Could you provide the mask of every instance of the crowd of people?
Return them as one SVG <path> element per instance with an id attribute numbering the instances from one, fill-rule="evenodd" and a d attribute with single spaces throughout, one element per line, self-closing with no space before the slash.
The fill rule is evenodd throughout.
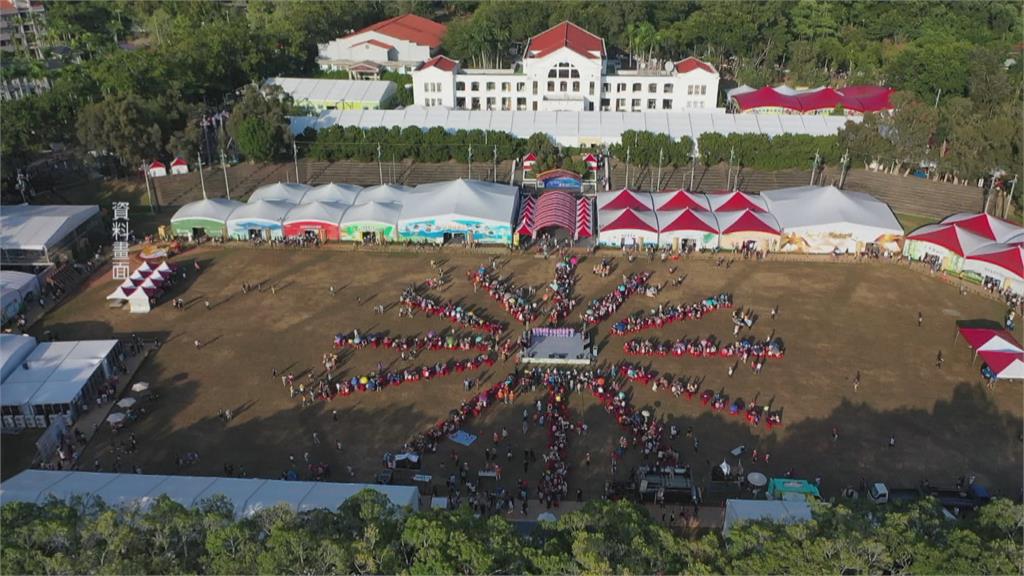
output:
<path id="1" fill-rule="evenodd" d="M 617 286 L 615 290 L 600 299 L 593 300 L 582 315 L 582 319 L 585 324 L 592 325 L 599 323 L 614 314 L 628 298 L 639 291 L 645 290 L 652 273 L 645 272 L 643 273 L 632 273 L 628 275 L 623 275 L 622 283 Z"/>
<path id="2" fill-rule="evenodd" d="M 688 356 L 704 358 L 715 357 L 740 358 L 745 365 L 749 358 L 752 368 L 768 359 L 781 359 L 786 352 L 779 338 L 759 340 L 752 337 L 743 338 L 728 344 L 723 344 L 713 336 L 702 338 L 686 338 L 675 340 L 634 339 L 625 343 L 623 347 L 627 354 L 637 356 Z"/>
<path id="3" fill-rule="evenodd" d="M 385 333 L 373 333 L 362 335 L 355 329 L 352 333 L 337 333 L 334 338 L 334 350 L 345 348 L 361 349 L 369 347 L 390 349 L 403 352 L 415 352 L 427 350 L 434 351 L 446 350 L 451 351 L 466 351 L 475 350 L 481 352 L 491 352 L 497 350 L 497 341 L 493 336 L 487 335 L 464 334 L 460 335 L 453 333 L 443 334 L 430 331 L 424 336 L 392 336 Z"/>
<path id="4" fill-rule="evenodd" d="M 508 313 L 519 322 L 527 325 L 534 321 L 539 315 L 539 304 L 531 300 L 534 291 L 529 286 L 517 287 L 510 280 L 498 278 L 487 265 L 482 265 L 475 271 L 466 273 L 474 286 L 474 291 L 480 288 L 485 289 L 491 298 L 499 302 Z"/>
<path id="5" fill-rule="evenodd" d="M 448 436 L 457 432 L 472 418 L 479 416 L 482 411 L 495 403 L 510 403 L 514 401 L 519 389 L 520 380 L 514 375 L 510 375 L 501 381 L 463 402 L 459 408 L 451 411 L 447 417 L 433 425 L 430 429 L 417 435 L 403 446 L 403 452 L 422 453 L 435 453 L 438 444 Z"/>
<path id="6" fill-rule="evenodd" d="M 733 306 L 732 295 L 728 293 L 723 293 L 716 296 L 710 296 L 698 302 L 682 305 L 659 305 L 656 309 L 652 309 L 645 313 L 641 312 L 631 315 L 613 325 L 611 330 L 614 335 L 625 335 L 653 328 L 659 329 L 668 324 L 682 320 L 700 319 L 705 315 L 719 309 L 729 308 Z"/>
<path id="7" fill-rule="evenodd" d="M 563 259 L 556 264 L 554 274 L 554 279 L 550 286 L 552 292 L 549 298 L 551 305 L 547 320 L 553 325 L 557 325 L 569 315 L 577 303 L 574 293 L 576 281 L 576 271 L 578 260 L 574 255 Z"/>
<path id="8" fill-rule="evenodd" d="M 450 302 L 438 303 L 431 299 L 419 294 L 411 287 L 402 292 L 399 302 L 400 306 L 400 316 L 405 314 L 401 310 L 407 310 L 410 316 L 413 310 L 423 310 L 428 317 L 435 316 L 441 317 L 452 323 L 472 329 L 479 330 L 495 335 L 499 334 L 505 329 L 500 323 L 486 320 L 478 316 L 473 312 Z"/>

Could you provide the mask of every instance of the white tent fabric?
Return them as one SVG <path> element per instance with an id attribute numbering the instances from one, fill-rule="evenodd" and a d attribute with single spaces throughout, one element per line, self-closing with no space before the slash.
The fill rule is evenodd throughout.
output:
<path id="1" fill-rule="evenodd" d="M 25 299 L 17 290 L 8 286 L 0 286 L 0 321 L 5 323 L 10 319 L 15 318 L 20 312 Z"/>
<path id="2" fill-rule="evenodd" d="M 463 226 L 466 232 L 475 232 L 486 227 L 496 230 L 504 227 L 501 232 L 510 237 L 511 227 L 517 200 L 518 189 L 513 186 L 470 180 L 459 179 L 454 181 L 431 183 L 417 186 L 412 196 L 404 200 L 399 225 L 404 237 L 410 229 L 420 227 L 418 236 L 429 237 Z"/>
<path id="3" fill-rule="evenodd" d="M 341 184 L 329 183 L 310 189 L 303 198 L 303 203 L 318 202 L 330 202 L 350 205 L 356 203 L 358 195 L 364 189 L 360 186 L 349 184 Z"/>
<path id="4" fill-rule="evenodd" d="M 371 202 L 402 202 L 409 194 L 413 192 L 412 188 L 396 184 L 385 184 L 368 187 L 362 190 L 357 198 L 357 202 L 362 203 Z"/>
<path id="5" fill-rule="evenodd" d="M 741 521 L 769 520 L 777 523 L 792 524 L 810 521 L 812 517 L 809 503 L 800 501 L 727 499 L 726 504 L 726 509 L 723 527 L 723 534 L 727 534 L 734 524 Z"/>
<path id="6" fill-rule="evenodd" d="M 625 209 L 621 210 L 598 211 L 597 218 L 599 229 L 598 237 L 601 244 L 617 246 L 640 243 L 647 244 L 656 244 L 659 238 L 657 217 L 654 212 L 647 212 Z"/>
<path id="7" fill-rule="evenodd" d="M 767 204 L 769 212 L 774 215 L 783 229 L 782 251 L 831 252 L 835 250 L 855 253 L 863 244 L 875 242 L 888 249 L 899 249 L 895 245 L 898 238 L 903 237 L 903 230 L 888 205 L 865 193 L 839 190 L 833 186 L 804 186 L 762 192 L 761 196 Z"/>
<path id="8" fill-rule="evenodd" d="M 22 359 L 9 370 L 6 360 L 4 366 L 5 373 L 0 395 L 0 402 L 5 406 L 20 406 L 69 403 L 75 399 L 95 372 L 102 369 L 103 362 L 117 346 L 117 340 L 82 341 L 78 342 L 55 342 L 36 344 L 33 338 L 34 348 L 28 354 L 25 343 L 18 343 L 17 355 Z M 8 344 L 5 338 L 4 347 Z"/>
<path id="9" fill-rule="evenodd" d="M 203 219 L 224 223 L 234 210 L 244 205 L 243 203 L 237 201 L 224 198 L 213 198 L 189 203 L 181 207 L 171 218 L 171 222 L 179 221 L 189 219 Z"/>
<path id="10" fill-rule="evenodd" d="M 311 203 L 305 203 L 297 206 L 288 211 L 284 221 L 285 224 L 302 221 L 314 221 L 327 223 L 337 225 L 345 213 L 347 208 L 345 205 L 316 201 Z"/>
<path id="11" fill-rule="evenodd" d="M 149 274 L 153 272 L 153 268 L 151 267 L 149 263 L 144 261 L 136 270 L 144 274 Z"/>
<path id="12" fill-rule="evenodd" d="M 301 204 L 305 195 L 312 187 L 299 183 L 278 182 L 273 184 L 263 186 L 258 188 L 252 193 L 247 202 L 251 204 L 260 201 L 270 201 L 287 202 L 293 204 Z"/>
<path id="13" fill-rule="evenodd" d="M 958 213 L 947 217 L 942 220 L 940 224 L 959 224 L 966 220 L 982 223 L 990 229 L 994 237 L 992 240 L 998 242 L 1008 243 L 1014 238 L 1024 234 L 1024 230 L 1019 226 L 988 214 L 970 213 Z"/>
<path id="14" fill-rule="evenodd" d="M 40 295 L 40 287 L 38 279 L 35 275 L 29 273 L 11 270 L 0 270 L 0 287 L 2 287 L 14 290 L 25 300 L 30 295 Z"/>
<path id="15" fill-rule="evenodd" d="M 233 211 L 227 221 L 229 229 L 234 224 L 246 221 L 262 221 L 279 224 L 283 221 L 287 214 L 294 206 L 294 204 L 280 201 L 271 201 L 257 200 L 246 204 Z"/>
<path id="16" fill-rule="evenodd" d="M 131 313 L 148 313 L 151 309 L 150 297 L 145 290 L 140 287 L 129 295 L 128 300 Z"/>
<path id="17" fill-rule="evenodd" d="M 345 211 L 344 215 L 340 220 L 341 226 L 365 223 L 371 223 L 394 226 L 397 226 L 398 220 L 402 210 L 402 206 L 397 203 L 387 203 L 372 201 L 361 203 L 352 206 Z"/>
<path id="18" fill-rule="evenodd" d="M 208 498 L 223 494 L 234 506 L 236 516 L 245 517 L 275 505 L 284 504 L 299 512 L 322 508 L 335 510 L 347 499 L 366 489 L 382 493 L 396 506 L 419 510 L 419 493 L 417 487 L 319 482 L 269 480 L 245 478 L 227 478 L 123 474 L 95 472 L 48 471 L 30 469 L 12 477 L 0 484 L 0 505 L 12 502 L 26 502 L 43 503 L 50 495 L 64 501 L 74 496 L 99 496 L 108 504 L 116 506 L 148 506 L 161 494 L 186 507 L 196 506 Z"/>
<path id="19" fill-rule="evenodd" d="M 37 342 L 35 338 L 28 335 L 20 335 L 4 333 L 0 335 L 0 383 L 6 382 L 7 377 L 18 368 L 37 346 Z"/>
<path id="20" fill-rule="evenodd" d="M 99 213 L 99 206 L 57 205 L 5 205 L 0 213 L 0 248 L 5 249 L 42 250 L 56 245 L 74 230 Z"/>

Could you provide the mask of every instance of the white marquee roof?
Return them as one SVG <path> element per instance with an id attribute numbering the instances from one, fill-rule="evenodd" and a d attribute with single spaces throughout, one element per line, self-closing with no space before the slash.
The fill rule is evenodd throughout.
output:
<path id="1" fill-rule="evenodd" d="M 866 193 L 840 190 L 832 186 L 803 186 L 791 188 L 765 191 L 760 195 L 767 204 L 769 212 L 776 218 L 785 231 L 804 228 L 845 225 L 872 228 L 880 234 L 885 233 L 903 235 L 903 230 L 888 205 Z"/>
<path id="2" fill-rule="evenodd" d="M 36 346 L 37 342 L 35 338 L 27 335 L 21 335 L 2 333 L 0 336 L 0 383 L 4 382 L 10 373 L 11 373 L 29 356 Z"/>
<path id="3" fill-rule="evenodd" d="M 244 204 L 237 201 L 224 198 L 214 198 L 191 202 L 181 207 L 171 218 L 171 222 L 189 219 L 204 219 L 222 222 L 226 221 L 233 211 Z"/>
<path id="4" fill-rule="evenodd" d="M 286 202 L 259 200 L 255 202 L 251 201 L 233 211 L 227 221 L 229 222 L 247 220 L 263 220 L 281 223 L 294 205 Z"/>
<path id="5" fill-rule="evenodd" d="M 341 225 L 361 223 L 367 222 L 378 223 L 396 226 L 402 210 L 402 205 L 397 203 L 366 202 L 350 206 L 340 221 Z"/>
<path id="6" fill-rule="evenodd" d="M 299 183 L 278 182 L 257 188 L 248 199 L 248 203 L 253 203 L 259 201 L 275 201 L 288 202 L 294 204 L 298 204 L 302 202 L 305 195 L 312 187 Z"/>
<path id="7" fill-rule="evenodd" d="M 315 221 L 324 222 L 337 225 L 347 209 L 347 205 L 322 202 L 305 203 L 297 206 L 289 210 L 284 220 L 285 223 L 301 221 Z"/>
<path id="8" fill-rule="evenodd" d="M 458 179 L 454 181 L 440 182 L 420 185 L 416 187 L 413 194 L 404 202 L 400 221 L 442 217 L 468 217 L 510 224 L 513 218 L 516 203 L 517 187 L 473 180 Z"/>
<path id="9" fill-rule="evenodd" d="M 413 188 L 398 184 L 385 184 L 368 187 L 362 190 L 357 198 L 358 203 L 363 203 L 372 201 L 377 202 L 402 202 L 409 194 L 413 192 Z"/>
<path id="10" fill-rule="evenodd" d="M 40 250 L 56 245 L 74 230 L 99 212 L 98 206 L 62 205 L 5 205 L 0 213 L 0 249 L 11 249 Z"/>
<path id="11" fill-rule="evenodd" d="M 354 204 L 360 192 L 363 188 L 357 185 L 328 183 L 323 185 L 318 186 L 308 191 L 304 197 L 302 202 L 307 203 L 316 201 L 348 204 Z"/>
<path id="12" fill-rule="evenodd" d="M 255 479 L 123 474 L 96 472 L 49 471 L 29 469 L 4 481 L 0 486 L 0 505 L 12 502 L 26 502 L 43 503 L 50 495 L 64 501 L 73 496 L 99 496 L 109 505 L 130 505 L 149 506 L 159 495 L 164 495 L 184 506 L 196 506 L 201 500 L 217 495 L 223 495 L 234 504 L 236 516 L 249 516 L 264 508 L 285 504 L 297 511 L 325 508 L 335 510 L 346 500 L 364 489 L 368 489 L 383 493 L 396 506 L 408 506 L 418 510 L 419 494 L 416 486 L 377 485 Z"/>
<path id="13" fill-rule="evenodd" d="M 396 85 L 392 81 L 376 80 L 349 80 L 279 77 L 274 77 L 266 80 L 264 85 L 278 85 L 296 101 L 306 100 L 336 102 L 348 101 L 353 102 L 374 102 L 379 103 L 388 98 L 396 89 Z"/>
<path id="14" fill-rule="evenodd" d="M 17 364 L 3 380 L 0 390 L 0 402 L 6 406 L 19 406 L 27 404 L 61 404 L 71 402 L 80 391 L 105 358 L 117 344 L 117 340 L 100 340 L 96 341 L 62 342 L 49 342 L 39 344 Z M 24 353 L 23 347 L 18 353 Z"/>

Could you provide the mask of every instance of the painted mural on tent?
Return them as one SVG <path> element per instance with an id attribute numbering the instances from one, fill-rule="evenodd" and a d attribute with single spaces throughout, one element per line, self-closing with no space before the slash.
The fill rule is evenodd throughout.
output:
<path id="1" fill-rule="evenodd" d="M 283 238 L 283 227 L 282 223 L 256 219 L 258 220 L 242 220 L 232 221 L 229 225 L 229 235 L 233 238 L 246 240 L 250 237 L 249 230 L 261 230 L 264 237 L 279 238 Z"/>
<path id="2" fill-rule="evenodd" d="M 783 252 L 810 253 L 831 253 L 835 252 L 851 254 L 857 254 L 866 246 L 851 233 L 830 232 L 806 233 L 787 232 L 782 234 L 778 249 Z M 882 234 L 872 241 L 885 250 L 889 250 L 898 252 L 902 250 L 902 235 Z"/>
<path id="3" fill-rule="evenodd" d="M 956 274 L 959 274 L 963 268 L 965 260 L 957 254 L 945 248 L 929 242 L 925 242 L 914 240 L 908 240 L 905 245 L 904 254 L 913 260 L 921 260 L 929 256 L 934 256 L 939 258 L 939 262 L 940 270 Z"/>
<path id="4" fill-rule="evenodd" d="M 354 241 L 361 241 L 363 233 L 367 232 L 371 232 L 379 235 L 386 239 L 394 239 L 395 230 L 395 226 L 380 224 L 367 223 L 363 224 L 354 224 L 341 226 L 339 231 L 341 240 Z"/>
<path id="5" fill-rule="evenodd" d="M 506 243 L 512 241 L 512 230 L 510 224 L 498 224 L 472 219 L 461 219 L 457 218 L 450 220 L 424 219 L 408 221 L 400 224 L 399 229 L 399 234 L 403 239 L 426 240 L 437 242 L 443 241 L 446 235 L 457 234 L 468 235 L 472 233 L 474 241 L 484 243 Z"/>

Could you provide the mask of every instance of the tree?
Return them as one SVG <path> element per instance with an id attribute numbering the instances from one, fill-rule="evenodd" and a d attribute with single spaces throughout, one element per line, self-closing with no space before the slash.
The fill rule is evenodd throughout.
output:
<path id="1" fill-rule="evenodd" d="M 931 157 L 930 145 L 934 134 L 938 126 L 938 113 L 936 109 L 915 99 L 911 94 L 897 93 L 892 96 L 892 103 L 895 108 L 884 131 L 885 135 L 892 143 L 898 164 L 910 164 L 912 168 L 917 166 L 919 162 Z"/>
<path id="2" fill-rule="evenodd" d="M 275 85 L 264 91 L 250 85 L 245 90 L 240 101 L 234 108 L 228 122 L 228 131 L 238 145 L 243 154 L 251 161 L 270 161 L 287 155 L 292 138 L 286 114 L 292 100 Z"/>
<path id="3" fill-rule="evenodd" d="M 966 95 L 970 64 L 970 44 L 947 35 L 932 35 L 914 42 L 902 49 L 888 64 L 887 72 L 892 86 L 898 89 L 913 92 L 925 101 L 932 102 L 941 94 L 947 96 Z"/>
<path id="4" fill-rule="evenodd" d="M 862 162 L 866 167 L 873 162 L 881 163 L 886 159 L 891 159 L 893 155 L 893 148 L 891 142 L 882 136 L 882 131 L 885 125 L 881 120 L 878 114 L 866 114 L 861 122 L 848 121 L 838 134 L 839 146 L 850 153 L 850 162 Z"/>
<path id="5" fill-rule="evenodd" d="M 78 117 L 78 140 L 89 149 L 112 154 L 118 157 L 122 165 L 133 168 L 139 167 L 146 161 L 158 158 L 164 147 L 164 132 L 161 126 L 167 111 L 161 107 L 161 101 L 146 100 L 133 94 L 118 97 L 109 96 L 99 102 L 85 106 Z"/>

